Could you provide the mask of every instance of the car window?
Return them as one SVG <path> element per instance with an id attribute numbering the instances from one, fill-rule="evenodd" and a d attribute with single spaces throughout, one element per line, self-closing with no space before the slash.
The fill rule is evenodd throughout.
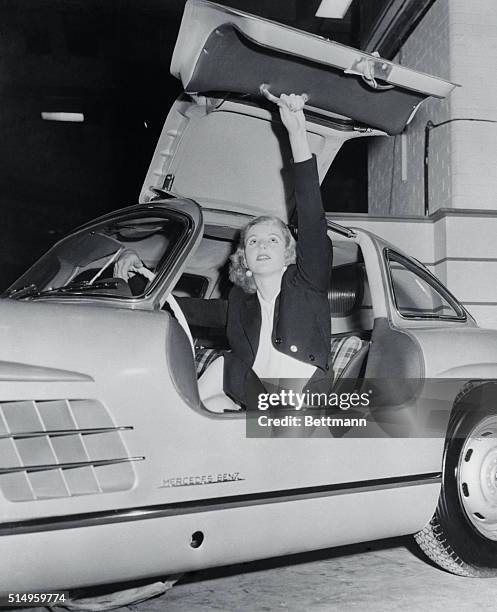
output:
<path id="1" fill-rule="evenodd" d="M 177 282 L 172 292 L 175 297 L 182 297 L 203 298 L 209 284 L 208 279 L 202 276 L 192 274 L 184 273 Z"/>
<path id="2" fill-rule="evenodd" d="M 174 259 L 174 254 L 188 230 L 188 222 L 186 218 L 170 211 L 145 215 L 140 211 L 99 223 L 71 235 L 57 244 L 12 286 L 8 289 L 8 295 L 22 297 L 22 293 L 29 290 L 27 295 L 48 294 L 95 294 L 130 298 L 143 295 L 154 280 L 155 276 Z M 146 270 L 147 274 L 132 273 L 130 278 L 126 280 L 114 277 L 114 265 L 124 253 L 130 251 L 135 252 Z"/>
<path id="3" fill-rule="evenodd" d="M 461 319 L 465 318 L 464 310 L 443 286 L 430 273 L 406 258 L 388 249 L 387 256 L 392 290 L 397 310 L 404 317 L 440 318 Z"/>

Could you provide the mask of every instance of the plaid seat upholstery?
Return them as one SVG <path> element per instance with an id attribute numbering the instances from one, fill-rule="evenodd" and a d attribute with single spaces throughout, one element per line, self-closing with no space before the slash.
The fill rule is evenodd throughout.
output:
<path id="1" fill-rule="evenodd" d="M 223 355 L 224 351 L 213 348 L 202 348 L 195 351 L 195 363 L 197 376 L 197 380 L 203 374 L 210 364 L 214 362 L 217 358 Z"/>
<path id="2" fill-rule="evenodd" d="M 330 356 L 334 374 L 334 380 L 338 379 L 349 362 L 356 353 L 363 347 L 363 341 L 357 336 L 344 336 L 346 337 L 332 338 Z"/>

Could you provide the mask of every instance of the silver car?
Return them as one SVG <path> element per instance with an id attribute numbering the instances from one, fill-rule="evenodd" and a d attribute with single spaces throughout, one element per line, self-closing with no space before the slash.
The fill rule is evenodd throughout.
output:
<path id="1" fill-rule="evenodd" d="M 0 304 L 0 537 L 3 551 L 0 591 L 45 591 L 167 574 L 412 533 L 426 554 L 448 571 L 473 576 L 497 574 L 497 331 L 480 329 L 464 308 L 424 266 L 371 233 L 329 224 L 334 251 L 331 299 L 336 397 L 357 388 L 369 401 L 330 413 L 337 421 L 313 422 L 303 436 L 277 439 L 265 433 L 264 410 L 254 416 L 257 428 L 250 431 L 244 411 L 224 412 L 199 400 L 197 377 L 216 350 L 227 349 L 223 328 L 204 319 L 229 289 L 225 267 L 241 226 L 254 215 L 269 211 L 288 220 L 291 215 L 291 175 L 281 126 L 262 94 L 305 91 L 310 97 L 307 112 L 309 136 L 323 178 L 342 143 L 350 138 L 401 133 L 425 97 L 447 97 L 454 85 L 332 42 L 202 0 L 188 0 L 172 63 L 172 72 L 182 80 L 186 92 L 170 110 L 138 204 L 90 222 L 56 245 L 5 292 Z M 153 274 L 138 287 L 113 277 L 113 265 L 124 249 L 133 249 Z M 344 356 L 339 350 L 353 337 L 358 349 Z"/>

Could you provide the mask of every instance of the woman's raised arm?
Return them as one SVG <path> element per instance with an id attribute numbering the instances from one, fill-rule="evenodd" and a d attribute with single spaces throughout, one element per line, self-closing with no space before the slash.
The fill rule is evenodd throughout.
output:
<path id="1" fill-rule="evenodd" d="M 301 162 L 311 158 L 311 154 L 307 139 L 306 122 L 303 110 L 305 99 L 303 95 L 289 94 L 291 95 L 282 94 L 278 100 L 279 111 L 282 122 L 287 129 L 294 162 Z"/>
<path id="2" fill-rule="evenodd" d="M 321 292 L 327 292 L 332 261 L 332 252 L 331 243 L 327 235 L 327 225 L 322 202 L 318 175 L 315 158 L 311 155 L 307 134 L 305 117 L 302 109 L 307 98 L 303 95 L 289 94 L 282 94 L 276 102 L 279 108 L 280 117 L 288 132 L 294 162 L 295 196 L 298 225 L 297 258 L 296 262 L 300 275 L 308 285 Z"/>

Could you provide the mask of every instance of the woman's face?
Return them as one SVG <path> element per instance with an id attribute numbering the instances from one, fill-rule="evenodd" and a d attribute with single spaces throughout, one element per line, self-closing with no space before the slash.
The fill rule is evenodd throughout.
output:
<path id="1" fill-rule="evenodd" d="M 248 269 L 255 275 L 267 276 L 282 272 L 285 265 L 285 259 L 286 249 L 284 237 L 279 225 L 273 222 L 262 222 L 251 227 L 248 232 L 245 241 L 245 255 Z"/>

